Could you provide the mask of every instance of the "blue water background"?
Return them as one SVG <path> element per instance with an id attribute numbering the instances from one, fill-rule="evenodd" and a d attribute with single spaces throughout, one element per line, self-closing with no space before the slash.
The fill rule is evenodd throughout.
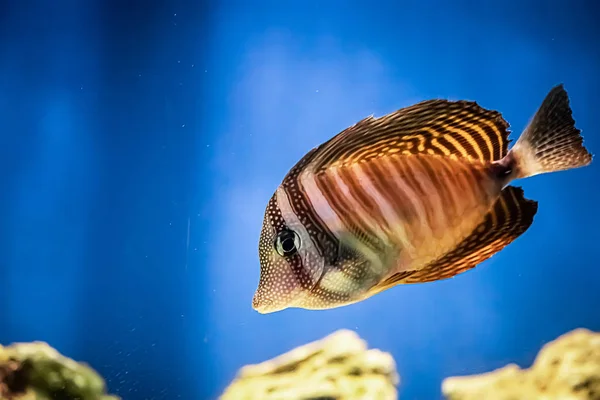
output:
<path id="1" fill-rule="evenodd" d="M 532 229 L 491 260 L 454 280 L 392 289 L 359 304 L 328 311 L 291 310 L 263 316 L 250 309 L 258 277 L 257 243 L 265 204 L 288 169 L 308 150 L 371 113 L 379 116 L 424 99 L 439 97 L 476 100 L 483 106 L 501 111 L 517 136 L 551 87 L 562 82 L 571 96 L 574 115 L 592 153 L 600 150 L 600 44 L 597 6 L 591 1 L 423 2 L 283 1 L 23 1 L 3 1 L 0 10 L 0 344 L 43 339 L 72 358 L 87 361 L 108 379 L 109 390 L 128 399 L 215 399 L 243 364 L 258 362 L 342 328 L 353 329 L 373 346 L 393 353 L 402 377 L 402 399 L 439 399 L 441 381 L 445 376 L 483 372 L 514 362 L 528 367 L 541 345 L 576 326 L 600 330 L 600 269 L 598 265 L 600 166 L 541 176 L 521 182 L 527 197 L 540 201 Z"/>

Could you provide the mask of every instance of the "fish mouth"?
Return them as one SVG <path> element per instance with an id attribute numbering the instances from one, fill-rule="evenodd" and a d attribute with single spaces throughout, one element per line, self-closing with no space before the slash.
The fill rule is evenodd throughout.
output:
<path id="1" fill-rule="evenodd" d="M 313 281 L 309 287 L 302 287 L 297 277 L 291 271 L 282 279 L 272 280 L 267 278 L 268 274 L 260 277 L 259 284 L 254 294 L 252 301 L 252 308 L 260 314 L 268 314 L 284 310 L 288 308 L 303 308 L 310 309 L 306 303 L 307 299 L 314 295 L 315 290 L 318 288 L 325 275 L 325 269 L 322 269 L 319 274 L 316 280 Z"/>
<path id="2" fill-rule="evenodd" d="M 252 308 L 256 311 L 261 314 L 268 314 L 284 310 L 289 306 L 279 304 L 271 299 L 267 298 L 261 297 L 257 291 L 254 296 L 252 302 Z"/>
<path id="3" fill-rule="evenodd" d="M 290 280 L 272 281 L 266 280 L 260 282 L 258 287 L 255 292 L 252 301 L 252 308 L 260 314 L 268 314 L 284 310 L 288 308 L 297 307 L 302 307 L 305 297 L 310 294 L 310 290 L 304 289 L 296 280 L 288 279 Z"/>

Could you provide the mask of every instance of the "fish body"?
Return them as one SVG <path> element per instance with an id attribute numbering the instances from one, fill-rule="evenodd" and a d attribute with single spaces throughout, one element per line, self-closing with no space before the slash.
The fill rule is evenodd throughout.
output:
<path id="1" fill-rule="evenodd" d="M 485 109 L 470 101 L 427 100 L 379 118 L 368 117 L 309 152 L 288 173 L 268 203 L 259 240 L 260 280 L 253 301 L 253 308 L 264 314 L 292 307 L 311 309 L 328 309 L 358 302 L 399 284 L 428 282 L 449 278 L 472 268 L 499 251 L 528 229 L 537 210 L 537 202 L 525 199 L 520 188 L 509 185 L 513 180 L 588 165 L 593 158 L 583 145 L 579 130 L 574 126 L 566 90 L 560 85 L 552 89 L 512 149 L 508 150 L 508 125 L 498 112 Z"/>
<path id="2" fill-rule="evenodd" d="M 331 168 L 319 175 L 306 178 L 304 194 L 323 223 L 327 225 L 336 237 L 341 238 L 345 236 L 366 254 L 372 252 L 371 262 L 389 273 L 412 270 L 433 261 L 453 248 L 459 242 L 469 235 L 480 222 L 496 199 L 502 187 L 486 164 L 428 155 L 417 155 L 410 157 L 396 155 L 349 166 Z"/>

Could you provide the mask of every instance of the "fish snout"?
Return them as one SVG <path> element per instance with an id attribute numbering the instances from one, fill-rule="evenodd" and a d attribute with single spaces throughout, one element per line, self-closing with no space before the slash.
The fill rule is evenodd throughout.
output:
<path id="1" fill-rule="evenodd" d="M 266 314 L 271 313 L 285 309 L 287 307 L 284 305 L 278 305 L 274 299 L 264 295 L 259 288 L 254 295 L 252 302 L 252 308 L 261 314 Z"/>
<path id="2" fill-rule="evenodd" d="M 273 302 L 272 300 L 261 299 L 258 295 L 258 293 L 256 293 L 253 298 L 252 303 L 252 308 L 256 311 L 262 314 L 265 314 L 269 312 L 270 311 L 268 311 Z"/>
<path id="3" fill-rule="evenodd" d="M 272 313 L 278 311 L 291 307 L 302 297 L 303 291 L 300 285 L 295 279 L 293 275 L 291 272 L 278 274 L 272 273 L 262 273 L 260 279 L 259 283 L 253 298 L 252 303 L 253 309 L 262 314 Z"/>

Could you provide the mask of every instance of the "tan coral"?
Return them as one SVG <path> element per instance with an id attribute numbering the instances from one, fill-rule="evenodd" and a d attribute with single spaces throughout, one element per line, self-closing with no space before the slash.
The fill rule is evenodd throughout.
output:
<path id="1" fill-rule="evenodd" d="M 46 343 L 42 342 L 34 342 L 30 343 L 16 343 L 6 347 L 0 346 L 0 400 L 48 400 L 52 399 L 105 400 L 118 400 L 118 397 L 106 394 L 105 381 L 90 367 L 83 363 L 79 363 L 62 355 Z"/>
<path id="2" fill-rule="evenodd" d="M 261 364 L 244 366 L 238 373 L 235 379 L 222 395 L 220 400 L 262 400 L 327 399 L 350 400 L 397 400 L 396 386 L 400 383 L 394 360 L 390 354 L 374 349 L 369 350 L 365 341 L 359 338 L 357 334 L 349 330 L 340 330 L 322 339 L 302 346 Z"/>
<path id="3" fill-rule="evenodd" d="M 586 329 L 576 329 L 547 344 L 541 349 L 530 369 L 520 369 L 515 363 L 491 372 L 478 375 L 446 378 L 442 385 L 442 391 L 448 400 L 600 400 L 600 334 Z"/>

